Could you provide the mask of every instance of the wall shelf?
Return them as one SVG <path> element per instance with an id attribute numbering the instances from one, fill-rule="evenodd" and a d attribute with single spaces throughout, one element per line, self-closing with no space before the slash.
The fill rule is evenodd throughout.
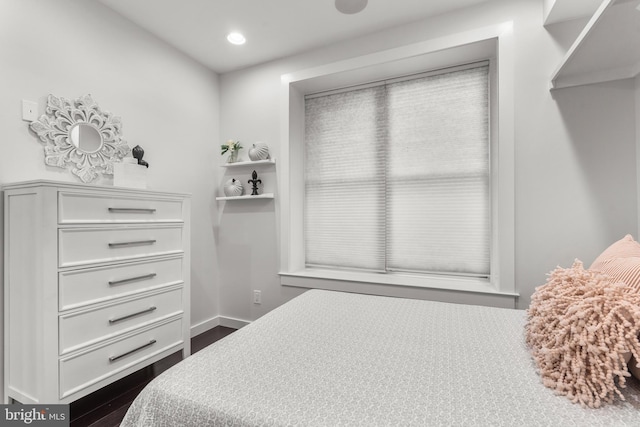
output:
<path id="1" fill-rule="evenodd" d="M 276 162 L 275 159 L 265 159 L 267 160 L 249 161 L 245 161 L 230 163 L 226 163 L 219 166 L 227 168 L 238 168 L 247 167 L 264 166 L 275 165 Z M 221 201 L 246 200 L 255 199 L 274 199 L 274 193 L 264 193 L 258 195 L 226 196 L 216 197 L 216 200 Z"/>
<path id="2" fill-rule="evenodd" d="M 225 163 L 220 166 L 222 167 L 229 168 L 246 166 L 251 165 L 275 165 L 275 159 L 266 159 L 268 160 L 250 161 L 245 161 L 230 163 Z"/>
<path id="3" fill-rule="evenodd" d="M 551 88 L 555 89 L 630 78 L 640 75 L 640 0 L 604 0 L 587 24 L 567 53 L 551 78 Z"/>
<path id="4" fill-rule="evenodd" d="M 265 194 L 254 195 L 232 196 L 228 197 L 226 196 L 220 197 L 216 197 L 216 200 L 221 201 L 239 200 L 262 199 L 273 199 L 274 197 L 274 193 L 263 193 Z"/>

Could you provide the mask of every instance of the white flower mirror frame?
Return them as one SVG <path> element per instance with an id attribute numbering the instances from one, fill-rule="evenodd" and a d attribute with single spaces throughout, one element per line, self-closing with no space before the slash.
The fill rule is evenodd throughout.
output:
<path id="1" fill-rule="evenodd" d="M 113 164 L 122 160 L 131 150 L 121 136 L 121 130 L 122 126 L 120 118 L 102 110 L 89 94 L 74 100 L 70 100 L 50 94 L 47 99 L 46 113 L 37 120 L 30 123 L 30 127 L 38 136 L 44 144 L 45 164 L 68 169 L 85 183 L 93 182 L 101 174 L 113 175 Z"/>

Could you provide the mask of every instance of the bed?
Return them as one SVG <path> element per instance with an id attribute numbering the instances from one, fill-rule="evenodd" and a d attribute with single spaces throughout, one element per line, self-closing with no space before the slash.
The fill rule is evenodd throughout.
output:
<path id="1" fill-rule="evenodd" d="M 546 425 L 609 426 L 640 425 L 640 383 L 632 378 L 623 392 L 626 399 L 598 409 L 585 408 L 543 386 L 524 340 L 525 311 L 315 290 L 310 290 L 254 322 L 179 363 L 152 381 L 133 402 L 122 423 L 122 427 L 165 426 L 326 426 L 349 425 L 375 426 L 442 425 Z"/>

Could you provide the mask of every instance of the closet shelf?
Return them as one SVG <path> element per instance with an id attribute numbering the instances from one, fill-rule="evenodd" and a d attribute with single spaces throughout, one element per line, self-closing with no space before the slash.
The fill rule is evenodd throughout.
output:
<path id="1" fill-rule="evenodd" d="M 239 200 L 262 199 L 273 199 L 274 197 L 274 193 L 263 193 L 265 194 L 254 195 L 232 196 L 216 197 L 216 200 L 221 201 Z"/>
<path id="2" fill-rule="evenodd" d="M 550 2 L 545 0 L 544 11 L 544 24 L 545 26 L 561 22 L 564 22 L 580 18 L 590 18 L 601 4 L 603 0 L 554 0 Z"/>
<path id="3" fill-rule="evenodd" d="M 275 165 L 275 159 L 266 159 L 268 160 L 249 161 L 245 161 L 230 163 L 226 163 L 221 165 L 221 167 L 229 168 L 245 166 L 252 165 Z"/>
<path id="4" fill-rule="evenodd" d="M 630 78 L 640 75 L 640 0 L 604 0 L 587 24 L 567 53 L 551 78 L 551 89 L 556 89 Z"/>

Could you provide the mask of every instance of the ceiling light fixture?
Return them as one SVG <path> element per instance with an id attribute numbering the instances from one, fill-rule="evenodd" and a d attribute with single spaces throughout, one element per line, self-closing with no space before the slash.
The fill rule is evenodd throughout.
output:
<path id="1" fill-rule="evenodd" d="M 227 35 L 227 40 L 231 43 L 235 45 L 241 45 L 245 43 L 246 41 L 245 37 L 240 33 L 236 32 L 232 32 Z"/>
<path id="2" fill-rule="evenodd" d="M 368 0 L 335 0 L 335 6 L 338 11 L 344 14 L 355 14 L 360 12 L 368 5 Z"/>

